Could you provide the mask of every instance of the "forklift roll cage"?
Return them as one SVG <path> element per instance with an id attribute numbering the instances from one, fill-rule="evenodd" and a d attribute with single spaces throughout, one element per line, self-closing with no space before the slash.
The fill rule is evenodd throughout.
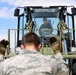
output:
<path id="1" fill-rule="evenodd" d="M 23 18 L 23 23 L 24 25 L 24 17 L 26 17 L 26 24 L 28 21 L 31 22 L 33 21 L 33 18 L 39 18 L 48 17 L 46 18 L 53 17 L 51 18 L 55 17 L 54 18 L 58 17 L 60 22 L 61 21 L 63 20 L 66 24 L 66 17 L 69 16 L 71 17 L 72 21 L 72 28 L 70 29 L 75 29 L 74 17 L 76 14 L 76 8 L 73 6 L 51 6 L 47 7 L 37 6 L 26 6 L 24 7 L 18 7 L 15 9 L 14 16 L 18 17 L 18 29 L 19 29 L 21 29 L 20 26 L 20 20 L 22 16 Z M 17 32 L 17 46 L 20 46 L 21 41 L 19 39 L 19 34 L 20 36 L 19 30 Z M 73 30 L 73 41 L 72 39 L 73 43 L 74 48 L 75 46 L 75 30 Z M 70 13 L 66 10 L 71 7 L 71 9 L 72 13 Z M 20 10 L 23 9 L 23 11 L 20 15 Z M 25 24 L 25 27 L 23 26 L 22 28 L 23 30 L 26 26 Z M 68 28 L 69 30 L 69 26 L 68 24 Z M 24 33 L 23 34 L 24 36 Z"/>

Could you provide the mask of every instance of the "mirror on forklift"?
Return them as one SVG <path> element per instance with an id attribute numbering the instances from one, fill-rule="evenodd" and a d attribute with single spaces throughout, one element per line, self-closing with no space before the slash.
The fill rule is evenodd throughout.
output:
<path id="1" fill-rule="evenodd" d="M 18 9 L 16 8 L 14 12 L 14 16 L 17 16 L 15 17 L 19 16 L 20 9 Z"/>
<path id="2" fill-rule="evenodd" d="M 72 14 L 75 15 L 76 15 L 76 8 L 71 8 Z"/>

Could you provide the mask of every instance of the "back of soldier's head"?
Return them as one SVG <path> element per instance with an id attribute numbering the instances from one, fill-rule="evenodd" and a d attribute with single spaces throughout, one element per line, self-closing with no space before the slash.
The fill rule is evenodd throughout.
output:
<path id="1" fill-rule="evenodd" d="M 1 55 L 5 55 L 5 54 L 7 47 L 7 45 L 10 43 L 6 40 L 4 39 L 0 41 L 0 53 Z"/>
<path id="2" fill-rule="evenodd" d="M 50 37 L 49 42 L 51 45 L 56 42 L 58 41 L 56 37 L 52 36 L 54 37 Z"/>
<path id="3" fill-rule="evenodd" d="M 5 55 L 6 49 L 1 43 L 0 46 L 0 55 Z"/>
<path id="4" fill-rule="evenodd" d="M 60 50 L 60 39 L 53 36 L 54 37 L 50 37 L 49 42 L 50 43 L 53 50 L 56 51 L 56 50 Z"/>
<path id="5" fill-rule="evenodd" d="M 27 33 L 23 36 L 22 41 L 22 45 L 26 46 L 24 45 L 28 44 L 33 44 L 37 47 L 40 43 L 40 41 L 38 37 L 35 33 L 31 32 L 30 32 L 28 33 Z"/>

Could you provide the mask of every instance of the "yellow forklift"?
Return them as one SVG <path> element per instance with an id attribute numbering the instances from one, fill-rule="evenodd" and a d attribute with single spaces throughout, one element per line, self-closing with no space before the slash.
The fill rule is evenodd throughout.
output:
<path id="1" fill-rule="evenodd" d="M 14 16 L 18 18 L 18 26 L 17 24 L 18 28 L 16 29 L 9 29 L 8 32 L 8 39 L 10 43 L 10 35 L 12 30 L 15 30 L 15 48 L 18 47 L 20 47 L 21 43 L 22 36 L 28 32 L 32 32 L 36 33 L 39 37 L 40 41 L 42 45 L 42 47 L 40 51 L 40 53 L 44 54 L 45 55 L 53 55 L 52 49 L 50 47 L 49 43 L 49 39 L 52 35 L 53 36 L 60 38 L 61 42 L 61 46 L 60 46 L 62 54 L 63 54 L 63 57 L 67 59 L 69 66 L 70 64 L 71 70 L 72 68 L 72 64 L 76 62 L 75 60 L 76 58 L 75 51 L 76 53 L 75 46 L 76 48 L 76 44 L 75 40 L 76 41 L 75 37 L 76 37 L 75 21 L 76 15 L 76 8 L 73 6 L 51 6 L 47 7 L 39 6 L 26 6 L 22 7 L 17 7 L 14 12 Z M 49 26 L 43 27 L 43 29 L 40 29 L 40 28 L 43 23 L 43 18 L 47 18 L 47 23 L 48 21 L 49 25 L 51 25 L 51 28 L 49 28 Z M 9 48 L 10 50 L 10 44 L 7 52 L 9 56 L 10 53 Z M 64 46 L 62 43 L 63 40 Z M 73 74 L 71 73 L 70 73 L 71 75 Z M 17 54 L 16 50 L 15 51 Z"/>

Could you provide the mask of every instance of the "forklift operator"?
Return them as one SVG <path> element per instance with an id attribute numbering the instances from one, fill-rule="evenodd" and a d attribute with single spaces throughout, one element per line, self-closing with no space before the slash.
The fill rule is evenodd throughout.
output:
<path id="1" fill-rule="evenodd" d="M 52 30 L 49 29 L 53 29 L 50 23 L 48 23 L 48 21 L 46 17 L 44 17 L 43 20 L 44 23 L 40 26 L 39 30 L 39 34 L 42 36 L 49 37 L 50 34 L 52 34 Z"/>

